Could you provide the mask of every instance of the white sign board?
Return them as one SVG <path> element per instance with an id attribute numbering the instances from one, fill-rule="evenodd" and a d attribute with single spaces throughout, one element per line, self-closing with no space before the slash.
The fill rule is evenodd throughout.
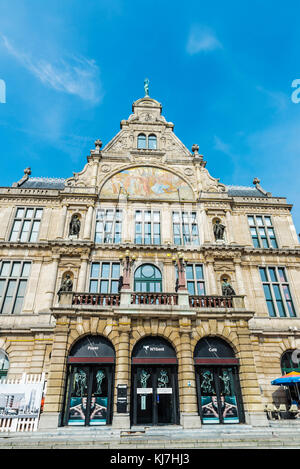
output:
<path id="1" fill-rule="evenodd" d="M 38 418 L 40 411 L 44 382 L 30 383 L 21 382 L 12 384 L 0 382 L 0 419 L 7 418 Z"/>
<path id="2" fill-rule="evenodd" d="M 137 388 L 137 394 L 152 394 L 153 392 L 153 388 Z"/>
<path id="3" fill-rule="evenodd" d="M 157 394 L 172 394 L 172 388 L 157 388 Z"/>

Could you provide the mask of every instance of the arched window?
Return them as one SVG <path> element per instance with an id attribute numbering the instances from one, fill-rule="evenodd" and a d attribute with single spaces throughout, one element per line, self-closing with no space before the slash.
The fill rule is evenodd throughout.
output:
<path id="1" fill-rule="evenodd" d="M 293 371 L 300 372 L 300 352 L 297 350 L 289 350 L 284 353 L 281 358 L 281 367 L 282 373 L 283 375 L 289 373 Z"/>
<path id="2" fill-rule="evenodd" d="M 146 135 L 144 134 L 139 134 L 138 137 L 137 144 L 137 148 L 140 149 L 146 149 Z"/>
<path id="3" fill-rule="evenodd" d="M 152 135 L 149 135 L 148 140 L 148 148 L 151 149 L 155 149 L 153 150 L 157 149 L 157 138 L 154 134 L 150 134 Z"/>
<path id="4" fill-rule="evenodd" d="M 6 376 L 9 368 L 9 360 L 6 353 L 2 350 L 0 350 L 0 379 Z"/>
<path id="5" fill-rule="evenodd" d="M 162 292 L 162 276 L 160 270 L 152 264 L 143 264 L 136 270 L 134 278 L 134 288 L 135 292 Z"/>

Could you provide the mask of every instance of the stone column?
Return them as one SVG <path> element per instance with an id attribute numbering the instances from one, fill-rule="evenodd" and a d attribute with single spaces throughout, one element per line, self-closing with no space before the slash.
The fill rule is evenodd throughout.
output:
<path id="1" fill-rule="evenodd" d="M 245 290 L 243 278 L 243 274 L 241 266 L 241 260 L 239 259 L 234 259 L 235 268 L 236 278 L 237 289 L 236 294 L 239 295 L 245 295 Z"/>
<path id="2" fill-rule="evenodd" d="M 116 353 L 115 387 L 114 406 L 114 410 L 112 426 L 115 428 L 128 429 L 130 428 L 130 416 L 129 412 L 130 400 L 130 345 L 130 334 L 131 320 L 126 316 L 119 319 L 119 341 Z M 117 413 L 117 389 L 119 384 L 127 385 L 128 395 L 127 413 Z"/>
<path id="3" fill-rule="evenodd" d="M 43 431 L 57 428 L 63 411 L 62 406 L 65 389 L 66 379 L 66 367 L 68 350 L 67 349 L 69 326 L 69 319 L 65 316 L 57 319 L 56 326 L 54 333 L 49 374 L 47 380 L 47 389 L 45 398 L 44 411 L 41 415 L 38 431 Z"/>
<path id="4" fill-rule="evenodd" d="M 200 226 L 202 226 L 203 242 L 205 244 L 210 244 L 212 243 L 211 232 L 209 225 L 209 219 L 207 214 L 205 210 L 203 209 L 201 212 L 201 222 Z"/>
<path id="5" fill-rule="evenodd" d="M 82 293 L 86 291 L 87 272 L 88 266 L 88 262 L 89 258 L 87 254 L 81 257 L 81 262 L 79 274 L 78 278 L 77 291 Z"/>
<path id="6" fill-rule="evenodd" d="M 190 337 L 191 327 L 191 321 L 184 317 L 180 322 L 180 349 L 178 354 L 179 366 L 179 373 L 178 378 L 179 384 L 180 406 L 180 416 L 181 424 L 185 428 L 201 428 L 201 421 L 198 412 L 197 399 L 196 384 L 195 371 Z"/>
<path id="7" fill-rule="evenodd" d="M 90 239 L 91 235 L 91 231 L 93 218 L 93 206 L 89 205 L 88 210 L 85 218 L 85 222 L 83 238 L 86 239 Z"/>
<path id="8" fill-rule="evenodd" d="M 48 288 L 46 292 L 46 308 L 49 309 L 53 306 L 53 302 L 56 294 L 55 290 L 57 278 L 58 265 L 60 256 L 58 255 L 60 254 L 53 254 L 53 259 L 52 263 L 49 267 L 47 278 L 48 280 L 47 282 Z"/>
<path id="9" fill-rule="evenodd" d="M 213 260 L 207 260 L 206 265 L 207 276 L 208 282 L 208 288 L 206 292 L 207 295 L 219 295 L 220 293 L 217 287 L 216 279 L 215 275 L 214 266 Z"/>
<path id="10" fill-rule="evenodd" d="M 67 205 L 63 205 L 61 212 L 62 212 L 59 219 L 58 231 L 57 238 L 64 238 L 64 234 L 66 218 L 67 214 Z"/>
<path id="11" fill-rule="evenodd" d="M 230 211 L 226 211 L 226 226 L 225 235 L 228 244 L 232 244 L 235 243 L 234 238 L 232 222 L 231 217 L 231 213 Z"/>

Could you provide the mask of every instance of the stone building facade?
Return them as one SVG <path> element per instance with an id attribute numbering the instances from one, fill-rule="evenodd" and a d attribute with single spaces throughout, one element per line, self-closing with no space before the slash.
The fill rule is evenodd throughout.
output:
<path id="1" fill-rule="evenodd" d="M 282 390 L 271 385 L 271 380 L 281 375 L 287 368 L 297 369 L 297 351 L 300 347 L 300 299 L 299 244 L 291 215 L 291 207 L 284 198 L 273 196 L 262 188 L 258 179 L 254 179 L 252 187 L 226 186 L 210 175 L 197 144 L 189 151 L 173 132 L 174 125 L 163 117 L 160 103 L 147 96 L 133 103 L 132 113 L 127 120 L 122 120 L 120 131 L 103 149 L 101 140 L 97 140 L 82 171 L 65 180 L 31 177 L 31 168 L 26 168 L 23 179 L 9 187 L 0 187 L 0 250 L 1 254 L 0 287 L 1 292 L 0 343 L 2 371 L 12 378 L 24 373 L 46 373 L 47 386 L 40 428 L 54 428 L 60 425 L 112 425 L 118 428 L 129 428 L 138 425 L 176 424 L 188 428 L 198 428 L 207 423 L 248 423 L 252 425 L 266 425 L 265 404 L 286 399 Z"/>

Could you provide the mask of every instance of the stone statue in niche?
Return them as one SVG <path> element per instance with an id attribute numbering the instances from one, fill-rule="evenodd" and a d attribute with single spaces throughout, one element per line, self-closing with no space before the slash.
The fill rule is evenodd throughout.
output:
<path id="1" fill-rule="evenodd" d="M 224 278 L 222 282 L 222 295 L 225 296 L 235 296 L 236 294 L 233 288 L 230 283 L 229 283 L 227 278 Z"/>
<path id="2" fill-rule="evenodd" d="M 214 234 L 215 238 L 216 241 L 220 240 L 224 240 L 224 238 L 225 226 L 217 219 L 214 224 L 213 227 Z"/>
<path id="3" fill-rule="evenodd" d="M 78 236 L 80 232 L 80 220 L 78 216 L 79 215 L 74 215 L 71 220 L 69 228 L 69 235 L 74 235 Z"/>
<path id="4" fill-rule="evenodd" d="M 71 292 L 73 287 L 73 283 L 69 274 L 67 274 L 62 281 L 60 288 L 58 292 L 58 296 L 60 297 L 61 293 L 64 292 Z"/>

